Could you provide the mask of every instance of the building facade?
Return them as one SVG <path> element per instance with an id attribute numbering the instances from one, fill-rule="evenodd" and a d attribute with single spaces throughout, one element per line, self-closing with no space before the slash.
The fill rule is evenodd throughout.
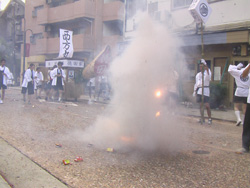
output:
<path id="1" fill-rule="evenodd" d="M 73 31 L 74 59 L 81 59 L 88 63 L 103 49 L 105 45 L 110 45 L 112 54 L 117 54 L 117 42 L 122 41 L 123 37 L 124 5 L 123 0 L 45 0 L 26 0 L 25 7 L 26 33 L 27 41 L 30 45 L 29 53 L 29 57 L 26 57 L 26 69 L 29 63 L 34 63 L 38 66 L 45 66 L 45 59 L 53 59 L 58 57 L 59 51 L 59 29 L 64 29 Z M 30 40 L 30 36 L 32 36 L 32 41 Z"/>
<path id="2" fill-rule="evenodd" d="M 207 0 L 212 9 L 212 13 L 206 24 L 204 26 L 204 58 L 208 63 L 213 75 L 212 80 L 213 83 L 221 84 L 227 88 L 227 97 L 224 102 L 228 107 L 232 105 L 234 89 L 235 89 L 234 80 L 228 73 L 227 70 L 229 64 L 236 64 L 239 62 L 248 62 L 250 58 L 250 14 L 248 14 L 248 7 L 250 7 L 250 1 L 246 0 Z M 193 0 L 147 0 L 147 12 L 156 20 L 164 24 L 174 33 L 182 39 L 182 52 L 185 56 L 185 60 L 187 64 L 188 71 L 188 80 L 183 86 L 187 96 L 191 96 L 195 78 L 198 68 L 197 62 L 201 59 L 201 28 L 200 24 L 196 24 L 188 9 Z M 129 30 L 125 28 L 125 36 L 129 37 L 133 36 L 133 30 Z M 130 23 L 134 18 L 125 21 Z"/>
<path id="3" fill-rule="evenodd" d="M 16 85 L 19 80 L 20 71 L 21 59 L 21 45 L 23 42 L 22 21 L 22 20 L 24 16 L 24 3 L 20 0 L 11 0 L 7 5 L 4 10 L 0 12 L 0 37 L 2 41 L 6 46 L 5 47 L 1 47 L 0 52 L 3 59 L 4 57 L 7 61 L 7 65 L 10 69 L 13 74 Z"/>

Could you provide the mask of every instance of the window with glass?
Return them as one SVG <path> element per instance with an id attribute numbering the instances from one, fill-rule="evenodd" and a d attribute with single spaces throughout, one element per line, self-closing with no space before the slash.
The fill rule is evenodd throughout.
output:
<path id="1" fill-rule="evenodd" d="M 189 7 L 193 0 L 172 0 L 172 8 L 175 9 Z M 209 0 L 206 2 L 211 3 L 223 1 L 226 1 L 224 0 Z"/>
<path id="2" fill-rule="evenodd" d="M 172 0 L 172 8 L 177 9 L 175 8 L 180 8 L 187 7 L 191 4 L 193 0 Z"/>

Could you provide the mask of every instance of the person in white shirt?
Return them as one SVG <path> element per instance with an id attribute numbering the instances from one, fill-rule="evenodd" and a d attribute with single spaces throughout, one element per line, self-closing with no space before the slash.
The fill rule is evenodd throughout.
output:
<path id="1" fill-rule="evenodd" d="M 100 76 L 98 81 L 99 83 L 99 89 L 97 99 L 98 102 L 99 100 L 99 98 L 102 93 L 103 95 L 103 91 L 108 92 L 106 91 L 107 87 L 106 89 L 107 81 L 107 76 Z M 104 95 L 104 100 L 106 100 L 106 98 Z"/>
<path id="2" fill-rule="evenodd" d="M 52 82 L 52 86 L 56 94 L 57 91 L 59 91 L 59 96 L 58 101 L 60 102 L 62 98 L 62 94 L 64 89 L 63 87 L 64 85 L 64 81 L 66 77 L 66 75 L 63 69 L 62 68 L 63 62 L 59 61 L 58 64 L 58 68 L 56 68 L 51 72 L 52 80 L 53 78 Z"/>
<path id="3" fill-rule="evenodd" d="M 7 88 L 7 80 L 10 76 L 10 72 L 8 68 L 8 67 L 5 66 L 6 60 L 4 59 L 1 60 L 0 73 L 0 89 L 2 90 L 0 104 L 2 104 L 5 96 L 5 91 Z"/>
<path id="4" fill-rule="evenodd" d="M 44 79 L 43 74 L 41 71 L 41 68 L 39 67 L 37 67 L 35 74 L 35 91 L 36 99 L 41 99 L 41 93 L 43 89 L 43 83 Z M 38 97 L 37 94 L 37 90 L 39 90 Z"/>
<path id="5" fill-rule="evenodd" d="M 13 86 L 14 82 L 14 77 L 11 71 L 9 74 L 9 76 L 7 80 L 7 85 L 9 85 Z"/>
<path id="6" fill-rule="evenodd" d="M 57 65 L 55 65 L 50 69 L 48 71 L 47 83 L 45 85 L 45 89 L 44 87 L 46 94 L 45 101 L 46 99 L 46 101 L 50 99 L 53 93 L 52 90 L 52 79 L 53 81 L 51 74 L 54 69 L 57 68 Z"/>
<path id="7" fill-rule="evenodd" d="M 35 66 L 34 64 L 30 64 L 30 66 L 25 72 L 23 81 L 22 85 L 22 89 L 21 93 L 23 94 L 23 99 L 25 103 L 26 99 L 26 95 L 28 89 L 28 103 L 31 104 L 32 100 L 32 96 L 34 93 L 34 78 L 35 72 L 34 70 Z"/>
<path id="8" fill-rule="evenodd" d="M 249 90 L 250 80 L 250 79 L 245 79 L 241 76 L 243 72 L 244 69 L 241 69 L 245 66 L 241 63 L 240 62 L 237 66 L 233 65 L 230 65 L 228 69 L 228 71 L 235 79 L 236 84 L 237 88 L 236 88 L 234 96 L 234 106 L 235 114 L 237 119 L 236 126 L 239 126 L 242 122 L 240 115 L 240 108 L 242 104 L 242 109 L 243 119 L 244 121 L 244 117 L 246 110 L 247 98 Z"/>
<path id="9" fill-rule="evenodd" d="M 172 112 L 172 114 L 175 114 L 177 103 L 179 99 L 178 88 L 177 89 L 178 84 L 179 74 L 174 70 L 172 71 L 171 71 L 169 75 L 171 80 L 171 83 L 168 85 L 167 86 L 166 91 L 167 89 L 166 94 L 167 92 L 166 101 L 167 103 Z"/>
<path id="10" fill-rule="evenodd" d="M 250 142 L 250 91 L 248 94 L 247 102 L 247 106 L 244 121 L 243 125 L 242 142 L 242 148 L 236 152 L 241 154 L 243 153 L 247 153 L 249 152 Z M 244 79 L 249 80 L 250 76 L 249 75 L 250 65 L 250 61 L 249 63 L 245 69 L 244 70 L 241 76 Z"/>
<path id="11" fill-rule="evenodd" d="M 95 77 L 91 78 L 88 82 L 87 85 L 89 92 L 89 103 L 93 102 L 92 101 L 92 91 L 95 91 Z M 94 100 L 95 98 L 95 92 L 94 94 Z"/>
<path id="12" fill-rule="evenodd" d="M 196 82 L 194 86 L 194 91 L 193 96 L 197 95 L 196 96 L 196 100 L 200 105 L 200 113 L 202 113 L 201 109 L 202 95 L 202 67 L 204 64 L 204 104 L 207 110 L 207 114 L 209 119 L 208 120 L 208 124 L 212 124 L 211 114 L 211 110 L 209 102 L 210 92 L 209 86 L 211 79 L 211 72 L 207 65 L 205 60 L 203 59 L 201 59 L 201 64 L 199 65 L 200 71 L 196 76 Z M 199 122 L 202 123 L 200 118 Z"/>

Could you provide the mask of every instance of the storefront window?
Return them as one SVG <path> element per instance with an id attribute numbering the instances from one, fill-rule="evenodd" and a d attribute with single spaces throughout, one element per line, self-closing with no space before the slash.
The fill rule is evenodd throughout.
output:
<path id="1" fill-rule="evenodd" d="M 228 63 L 228 58 L 224 57 L 226 58 L 215 58 L 214 62 L 214 66 L 213 77 L 214 81 L 221 81 L 222 79 L 222 82 L 228 82 L 228 70 L 227 72 L 229 61 Z"/>

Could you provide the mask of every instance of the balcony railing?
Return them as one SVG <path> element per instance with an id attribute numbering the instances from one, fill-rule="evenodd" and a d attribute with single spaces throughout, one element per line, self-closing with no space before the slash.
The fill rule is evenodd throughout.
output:
<path id="1" fill-rule="evenodd" d="M 113 2 L 112 2 L 104 4 L 103 11 L 103 19 L 104 21 L 121 20 L 123 21 L 124 19 L 124 3 L 120 1 L 115 1 Z"/>
<path id="2" fill-rule="evenodd" d="M 76 1 L 76 2 L 60 6 L 51 8 L 47 7 L 37 12 L 37 20 L 38 24 L 43 25 L 60 22 L 74 19 L 79 18 L 87 17 L 88 18 L 94 18 L 95 16 L 95 2 L 94 2 L 90 0 L 86 0 L 82 1 Z"/>
<path id="3" fill-rule="evenodd" d="M 39 55 L 48 54 L 52 54 L 59 53 L 59 48 L 60 44 L 59 41 L 60 41 L 59 37 L 55 38 L 49 38 L 37 39 L 36 41 L 36 45 L 32 45 L 31 50 L 31 54 L 41 54 Z M 93 36 L 81 34 L 77 35 L 73 35 L 73 44 L 74 52 L 91 51 L 95 50 L 94 49 L 94 40 Z"/>

